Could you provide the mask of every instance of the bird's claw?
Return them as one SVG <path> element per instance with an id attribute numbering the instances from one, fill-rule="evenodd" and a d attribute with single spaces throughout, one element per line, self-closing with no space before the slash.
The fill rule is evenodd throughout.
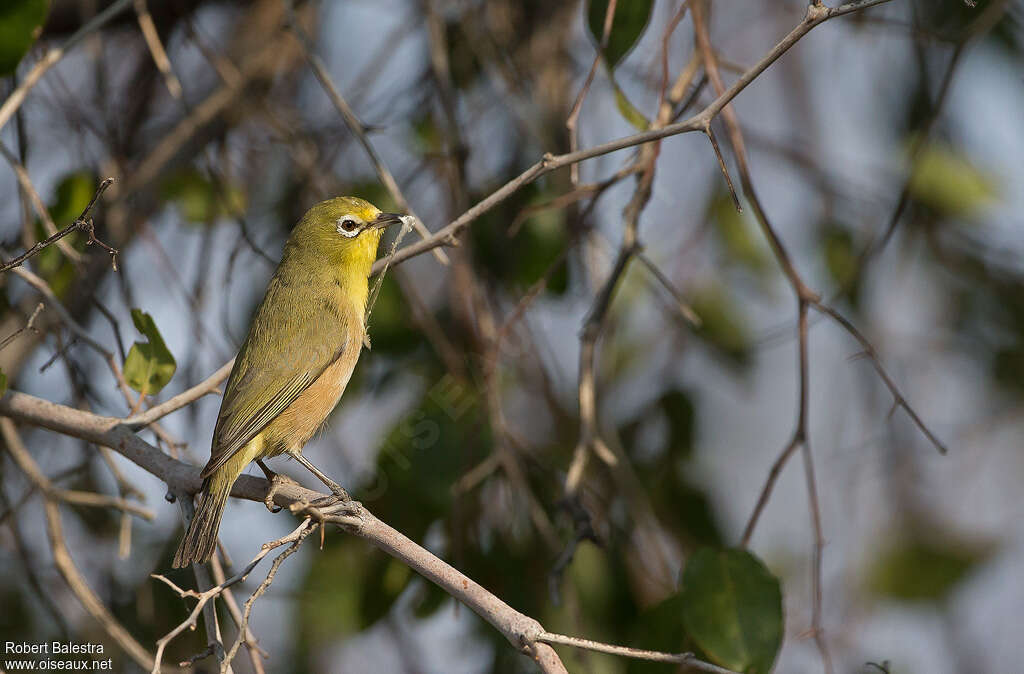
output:
<path id="1" fill-rule="evenodd" d="M 283 509 L 274 502 L 274 498 L 276 494 L 282 486 L 287 484 L 294 485 L 298 484 L 296 481 L 284 475 L 270 471 L 266 471 L 270 486 L 268 489 L 263 501 L 265 506 L 271 513 L 276 513 Z"/>
<path id="2" fill-rule="evenodd" d="M 346 493 L 342 494 L 333 494 L 316 499 L 311 501 L 309 505 L 318 509 L 336 509 L 339 513 L 348 515 L 357 513 L 361 507 L 361 503 L 355 501 Z"/>

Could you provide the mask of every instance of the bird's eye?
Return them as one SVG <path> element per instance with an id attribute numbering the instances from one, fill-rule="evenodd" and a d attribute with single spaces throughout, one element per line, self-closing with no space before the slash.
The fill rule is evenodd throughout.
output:
<path id="1" fill-rule="evenodd" d="M 359 229 L 359 225 L 358 221 L 350 217 L 346 217 L 339 220 L 337 226 L 338 232 L 345 236 L 350 237 L 356 235 Z"/>

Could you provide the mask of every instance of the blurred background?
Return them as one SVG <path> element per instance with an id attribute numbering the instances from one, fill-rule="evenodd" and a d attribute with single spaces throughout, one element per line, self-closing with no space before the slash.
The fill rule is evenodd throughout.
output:
<path id="1" fill-rule="evenodd" d="M 386 522 L 447 560 L 550 631 L 663 650 L 716 654 L 685 623 L 680 579 L 687 560 L 701 547 L 737 547 L 774 461 L 793 433 L 798 391 L 796 301 L 748 207 L 738 214 L 706 136 L 688 133 L 663 140 L 639 233 L 647 259 L 632 261 L 616 289 L 596 352 L 597 431 L 619 460 L 615 467 L 591 457 L 578 492 L 567 497 L 566 479 L 581 432 L 577 394 L 581 329 L 615 258 L 635 184 L 633 148 L 546 175 L 474 222 L 444 264 L 428 252 L 390 270 L 370 319 L 371 341 L 339 408 L 305 453 Z M 0 133 L 0 235 L 5 260 L 48 233 L 12 166 L 22 165 L 58 229 L 74 221 L 106 175 L 117 180 L 96 207 L 97 237 L 120 250 L 118 267 L 80 232 L 26 262 L 69 312 L 64 318 L 49 305 L 0 354 L 8 387 L 117 418 L 132 411 L 97 344 L 122 365 L 131 343 L 148 341 L 131 320 L 134 307 L 150 314 L 178 368 L 165 386 L 137 404 L 156 403 L 199 383 L 235 354 L 291 227 L 310 205 L 330 196 L 352 193 L 389 210 L 398 207 L 312 70 L 297 25 L 423 223 L 436 231 L 540 158 L 635 133 L 657 115 L 664 86 L 695 61 L 694 25 L 678 0 L 620 0 L 605 52 L 580 109 L 577 142 L 565 127 L 595 56 L 608 3 L 534 0 L 323 0 L 301 3 L 172 0 L 133 4 L 85 38 L 46 74 Z M 811 313 L 809 424 L 824 540 L 821 625 L 836 672 L 1019 672 L 1020 606 L 1024 605 L 1024 263 L 1024 3 L 993 0 L 895 0 L 818 26 L 734 99 L 760 198 L 804 279 L 863 331 L 908 402 L 950 452 L 943 457 L 894 401 L 859 344 L 833 322 Z M 291 556 L 251 614 L 269 672 L 515 672 L 535 669 L 486 624 L 398 562 L 339 531 Z M 169 569 L 182 524 L 159 479 L 82 441 L 26 427 L 21 436 L 44 472 L 60 486 L 143 499 L 158 517 L 147 523 L 104 509 L 62 505 L 66 542 L 84 578 L 127 630 L 146 648 L 184 619 L 190 606 L 150 573 L 193 587 L 191 573 Z M 109 641 L 56 573 L 39 497 L 8 457 L 2 461 L 0 631 L 4 640 Z M 784 621 L 775 672 L 824 671 L 812 633 L 814 536 L 801 457 L 785 466 L 748 545 L 781 585 Z M 0 11 L 0 100 L 19 85 L 40 58 L 113 3 L 102 0 L 15 1 Z M 715 0 L 710 7 L 710 38 L 728 85 L 802 20 L 802 2 Z M 219 399 L 209 395 L 142 435 L 176 457 L 205 464 Z M 296 523 L 255 503 L 230 503 L 221 538 L 236 567 Z M 1 279 L 0 339 L 21 329 L 42 299 L 38 289 L 9 272 Z M 672 667 L 560 649 L 570 672 L 672 671 Z M 686 118 L 714 100 L 714 90 L 699 68 L 671 113 Z M 177 663 L 206 647 L 202 628 L 173 641 L 164 662 Z M 311 485 L 304 473 L 280 458 L 270 465 Z M 263 567 L 235 593 L 247 598 L 262 578 Z M 736 178 L 734 156 L 717 121 L 726 163 Z M 114 649 L 115 669 L 138 668 Z M 234 671 L 253 671 L 241 654 Z"/>

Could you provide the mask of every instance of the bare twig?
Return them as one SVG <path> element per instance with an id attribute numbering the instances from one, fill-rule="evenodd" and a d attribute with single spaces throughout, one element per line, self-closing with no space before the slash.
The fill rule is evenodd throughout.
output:
<path id="1" fill-rule="evenodd" d="M 99 240 L 95 235 L 94 223 L 91 216 L 91 212 L 97 201 L 106 189 L 114 182 L 112 178 L 106 178 L 101 182 L 92 198 L 80 215 L 69 225 L 63 229 L 38 242 L 24 253 L 0 265 L 0 274 L 18 266 L 37 254 L 46 247 L 59 241 L 70 234 L 77 231 L 85 232 L 88 236 L 88 244 L 95 243 L 111 254 L 113 267 L 116 271 L 118 251 Z M 0 153 L 7 155 L 8 151 L 0 144 Z M 39 212 L 41 217 L 47 212 L 43 206 Z"/>
<path id="2" fill-rule="evenodd" d="M 44 496 L 44 511 L 47 523 L 47 531 L 54 563 L 61 575 L 84 608 L 101 626 L 106 632 L 136 663 L 148 670 L 154 660 L 143 646 L 137 642 L 116 619 L 92 590 L 75 565 L 67 548 L 61 522 L 58 493 L 47 479 L 22 443 L 13 422 L 7 418 L 0 418 L 0 429 L 6 449 L 28 478 Z"/>
<path id="3" fill-rule="evenodd" d="M 349 130 L 357 139 L 373 166 L 379 178 L 394 200 L 399 209 L 414 216 L 414 227 L 423 240 L 428 240 L 431 234 L 412 209 L 391 172 L 383 162 L 380 156 L 366 134 L 366 128 L 349 105 L 331 78 L 326 66 L 316 53 L 311 41 L 293 17 L 288 26 L 296 37 L 311 68 Z M 433 255 L 441 264 L 448 264 L 448 257 L 441 249 L 433 249 Z"/>
<path id="4" fill-rule="evenodd" d="M 576 637 L 550 633 L 545 633 L 538 637 L 539 641 L 555 645 L 562 645 L 635 659 L 661 663 L 678 664 L 692 671 L 708 672 L 714 674 L 735 674 L 734 670 L 726 669 L 698 659 L 693 653 L 669 653 L 619 646 Z"/>
<path id="5" fill-rule="evenodd" d="M 552 648 L 537 638 L 546 632 L 537 621 L 516 611 L 484 588 L 431 553 L 375 517 L 363 507 L 350 502 L 334 506 L 337 510 L 312 508 L 309 504 L 325 496 L 289 482 L 278 486 L 274 494 L 274 503 L 292 509 L 297 515 L 310 517 L 288 536 L 279 540 L 283 545 L 291 542 L 307 527 L 313 527 L 317 523 L 335 523 L 404 563 L 466 605 L 503 634 L 515 648 L 532 657 L 545 672 L 566 672 Z M 110 447 L 166 482 L 171 492 L 196 493 L 201 487 L 200 469 L 172 458 L 143 440 L 114 418 L 100 416 L 40 399 L 20 392 L 12 391 L 0 399 L 0 416 L 5 416 Z M 180 588 L 164 578 L 159 578 L 182 596 L 192 597 L 205 603 L 218 594 L 217 588 L 229 587 L 248 575 L 272 548 L 265 547 L 239 574 L 202 593 Z M 272 486 L 266 479 L 242 474 L 233 486 L 232 496 L 262 502 Z M 191 625 L 195 625 L 201 609 L 194 608 L 188 619 L 165 637 L 164 645 Z M 144 667 L 151 668 L 152 659 Z"/>
<path id="6" fill-rule="evenodd" d="M 38 191 L 33 184 L 26 168 L 4 145 L 0 142 L 0 153 L 12 168 L 18 181 L 22 193 L 37 215 L 48 238 L 46 242 L 42 243 L 37 242 L 29 247 L 38 251 L 50 244 L 56 244 L 68 259 L 77 264 L 81 262 L 81 254 L 63 238 L 73 230 L 59 233 L 50 213 Z M 35 240 L 35 233 L 26 209 L 26 216 L 23 237 L 27 246 Z"/>
<path id="7" fill-rule="evenodd" d="M 513 179 L 467 210 L 446 226 L 436 231 L 430 238 L 407 246 L 397 252 L 394 265 L 439 246 L 456 245 L 457 235 L 466 227 L 523 187 L 552 171 L 596 157 L 679 134 L 704 130 L 726 105 L 813 28 L 830 19 L 883 3 L 891 0 L 859 0 L 831 8 L 810 6 L 803 20 L 761 59 L 749 69 L 702 111 L 685 120 L 628 136 L 586 149 L 559 155 L 548 153 Z M 375 273 L 383 266 L 378 262 L 374 267 Z"/>
<path id="8" fill-rule="evenodd" d="M 174 73 L 170 61 L 159 36 L 157 29 L 147 6 L 146 0 L 134 0 L 134 7 L 142 34 L 155 64 L 163 77 L 165 85 L 173 98 L 180 101 L 182 97 L 182 86 L 180 81 Z"/>
<path id="9" fill-rule="evenodd" d="M 183 589 L 162 575 L 154 574 L 152 577 L 163 582 L 182 597 L 196 598 L 197 602 L 186 619 L 157 641 L 157 648 L 151 672 L 158 672 L 166 645 L 187 629 L 195 629 L 199 617 L 206 605 L 220 595 L 225 589 L 245 580 L 260 561 L 276 548 L 299 541 L 315 527 L 309 520 L 305 520 L 289 534 L 279 539 L 263 544 L 260 551 L 240 572 L 207 590 L 201 592 Z M 226 657 L 224 662 L 230 662 Z"/>
<path id="10" fill-rule="evenodd" d="M 26 325 L 4 338 L 0 343 L 0 351 L 4 348 L 20 335 L 27 331 L 38 334 L 38 330 L 35 329 L 34 322 L 44 307 L 44 303 L 39 303 L 27 321 Z"/>
<path id="11" fill-rule="evenodd" d="M 600 42 L 595 51 L 595 55 L 587 75 L 575 101 L 565 125 L 569 133 L 569 140 L 570 152 L 578 151 L 578 119 L 585 99 L 588 93 L 599 65 L 603 58 L 603 52 L 607 47 L 612 29 L 618 0 L 609 0 L 606 9 Z M 579 164 L 571 164 L 570 169 L 570 182 L 574 189 L 579 187 Z"/>
<path id="12" fill-rule="evenodd" d="M 229 375 L 234 363 L 234 358 L 223 365 L 206 379 L 195 386 L 171 398 L 164 402 L 153 406 L 143 412 L 121 419 L 122 423 L 134 430 L 138 430 L 147 426 L 209 394 L 217 392 L 220 385 Z"/>
<path id="13" fill-rule="evenodd" d="M 8 97 L 0 107 L 0 130 L 8 122 L 24 101 L 29 91 L 39 82 L 43 75 L 66 55 L 71 50 L 86 37 L 96 31 L 115 17 L 129 6 L 133 0 L 116 0 L 79 29 L 60 47 L 50 49 L 30 70 L 19 85 Z"/>
<path id="14" fill-rule="evenodd" d="M 263 660 L 269 657 L 268 653 L 260 647 L 250 625 L 245 631 L 244 642 L 250 657 L 250 662 L 256 674 L 264 674 Z M 221 591 L 221 596 L 236 627 L 240 628 L 243 622 L 242 613 L 231 587 L 226 587 Z M 211 561 L 211 568 L 214 580 L 218 584 L 222 584 L 225 580 L 224 566 L 221 562 L 221 554 L 215 554 Z"/>
<path id="15" fill-rule="evenodd" d="M 265 578 L 245 603 L 242 620 L 238 627 L 239 631 L 237 638 L 222 661 L 220 670 L 221 674 L 227 674 L 230 670 L 230 665 L 240 646 L 245 640 L 249 633 L 249 621 L 253 605 L 258 598 L 263 595 L 272 583 L 281 564 L 298 549 L 308 535 L 317 528 L 317 524 L 311 524 L 308 518 L 300 525 L 301 531 L 297 539 L 283 552 L 275 558 Z"/>

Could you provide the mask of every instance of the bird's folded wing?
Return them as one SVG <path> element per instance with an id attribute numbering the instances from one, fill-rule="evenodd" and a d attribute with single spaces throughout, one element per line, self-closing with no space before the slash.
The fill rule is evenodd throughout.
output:
<path id="1" fill-rule="evenodd" d="M 251 333 L 240 351 L 226 387 L 214 434 L 211 457 L 202 474 L 204 478 L 222 466 L 290 405 L 344 352 L 350 342 L 344 330 L 328 329 L 318 321 L 301 324 L 289 320 L 289 324 L 264 326 L 270 328 Z"/>

